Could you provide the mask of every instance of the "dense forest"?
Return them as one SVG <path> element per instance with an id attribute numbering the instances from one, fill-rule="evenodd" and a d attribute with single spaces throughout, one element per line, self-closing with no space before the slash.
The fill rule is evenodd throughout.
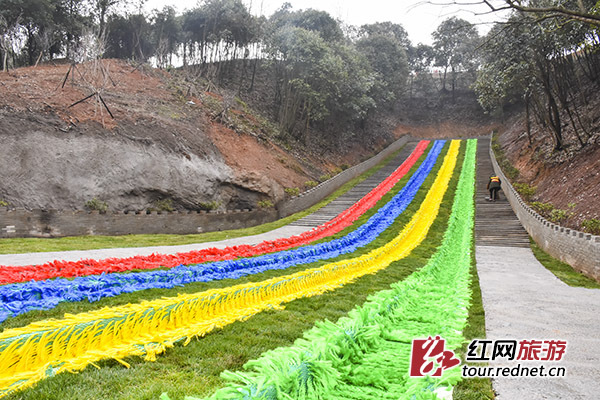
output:
<path id="1" fill-rule="evenodd" d="M 302 141 L 309 130 L 314 129 L 324 135 L 342 135 L 347 128 L 362 129 L 373 111 L 391 109 L 401 99 L 428 92 L 454 94 L 461 79 L 464 87 L 473 87 L 483 108 L 493 114 L 517 104 L 526 111 L 528 134 L 532 123 L 537 123 L 552 134 L 555 150 L 563 150 L 565 141 L 563 133 L 566 123 L 575 132 L 579 145 L 584 146 L 591 136 L 590 123 L 579 109 L 587 102 L 590 89 L 597 83 L 600 66 L 599 4 L 591 0 L 471 1 L 488 4 L 491 12 L 512 9 L 511 18 L 496 24 L 486 36 L 480 37 L 474 24 L 452 16 L 439 25 L 433 34 L 433 45 L 412 44 L 403 26 L 389 22 L 380 22 L 358 27 L 345 25 L 325 12 L 311 9 L 295 11 L 288 2 L 269 17 L 254 16 L 242 0 L 205 0 L 180 15 L 170 6 L 148 13 L 143 11 L 143 0 L 133 5 L 122 0 L 0 0 L 0 55 L 3 70 L 61 58 L 77 63 L 100 58 L 132 59 L 137 63 L 149 62 L 162 69 L 192 71 L 214 85 L 230 84 L 234 76 L 237 93 L 253 91 L 257 69 L 269 69 L 273 90 L 271 112 L 281 132 L 291 139 Z"/>

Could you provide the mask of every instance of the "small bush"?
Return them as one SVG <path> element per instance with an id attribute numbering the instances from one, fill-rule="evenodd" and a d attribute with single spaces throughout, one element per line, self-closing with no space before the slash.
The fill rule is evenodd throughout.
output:
<path id="1" fill-rule="evenodd" d="M 248 112 L 248 107 L 247 103 L 246 103 L 241 99 L 239 97 L 235 97 L 235 102 L 245 111 L 243 112 Z"/>
<path id="2" fill-rule="evenodd" d="M 304 186 L 308 189 L 314 188 L 314 187 L 318 186 L 319 183 L 313 180 L 309 180 L 311 181 L 306 181 L 304 184 Z"/>
<path id="3" fill-rule="evenodd" d="M 320 176 L 319 179 L 320 182 L 323 182 L 328 180 L 331 179 L 331 175 L 329 174 L 324 174 Z"/>
<path id="4" fill-rule="evenodd" d="M 258 201 L 257 206 L 262 209 L 269 209 L 274 207 L 274 204 L 269 200 L 260 200 L 262 201 Z"/>
<path id="5" fill-rule="evenodd" d="M 574 213 L 572 210 L 575 208 L 576 204 L 574 203 L 569 203 L 568 206 L 568 210 L 566 210 L 555 208 L 550 212 L 549 219 L 553 222 L 559 224 L 573 217 Z"/>
<path id="6" fill-rule="evenodd" d="M 101 213 L 105 213 L 108 209 L 108 204 L 94 197 L 93 199 L 89 200 L 85 203 L 85 207 L 91 211 L 98 211 Z"/>
<path id="7" fill-rule="evenodd" d="M 332 172 L 332 174 L 336 175 L 342 172 L 343 171 L 342 168 L 338 167 L 339 168 L 335 168 Z"/>
<path id="8" fill-rule="evenodd" d="M 156 210 L 159 211 L 171 212 L 174 211 L 173 205 L 171 199 L 163 199 L 165 200 L 160 200 L 156 201 L 155 206 Z"/>
<path id="9" fill-rule="evenodd" d="M 340 170 L 345 170 L 349 168 L 350 168 L 349 164 L 343 163 L 345 164 L 341 164 L 340 168 L 342 169 Z"/>
<path id="10" fill-rule="evenodd" d="M 298 196 L 300 193 L 300 189 L 296 187 L 292 187 L 294 188 L 286 188 L 284 189 L 285 193 L 293 197 L 296 196 Z"/>
<path id="11" fill-rule="evenodd" d="M 600 235 L 600 220 L 598 219 L 587 219 L 589 220 L 584 220 L 581 224 L 582 228 L 583 227 L 584 231 L 595 235 Z"/>
<path id="12" fill-rule="evenodd" d="M 516 180 L 519 176 L 519 170 L 512 165 L 509 161 L 508 159 L 503 159 L 503 160 L 499 162 L 499 164 L 502 170 L 508 178 L 512 181 Z"/>
<path id="13" fill-rule="evenodd" d="M 10 203 L 4 200 L 5 199 L 0 199 L 0 207 L 7 207 L 11 204 Z"/>
<path id="14" fill-rule="evenodd" d="M 514 183 L 513 186 L 525 201 L 529 202 L 534 195 L 535 195 L 537 188 L 526 183 Z"/>
<path id="15" fill-rule="evenodd" d="M 548 218 L 554 209 L 553 203 L 533 202 L 530 205 L 532 209 L 541 215 L 547 218 Z"/>
<path id="16" fill-rule="evenodd" d="M 559 224 L 566 220 L 572 216 L 572 214 L 565 210 L 556 208 L 550 212 L 549 220 L 554 223 Z"/>
<path id="17" fill-rule="evenodd" d="M 492 149 L 498 164 L 504 173 L 511 181 L 515 181 L 519 176 L 519 170 L 513 166 L 510 162 L 506 157 L 505 154 L 497 140 L 497 134 L 494 132 L 492 139 Z"/>
<path id="18" fill-rule="evenodd" d="M 222 204 L 218 201 L 211 201 L 209 202 L 202 202 L 198 203 L 199 207 L 203 210 L 207 211 L 216 210 Z"/>

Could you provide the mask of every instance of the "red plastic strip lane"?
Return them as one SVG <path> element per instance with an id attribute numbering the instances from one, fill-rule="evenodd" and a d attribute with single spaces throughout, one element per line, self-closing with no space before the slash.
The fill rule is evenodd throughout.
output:
<path id="1" fill-rule="evenodd" d="M 154 254 L 147 256 L 136 256 L 124 258 L 110 258 L 99 260 L 88 259 L 76 261 L 62 261 L 58 260 L 39 265 L 17 266 L 0 266 L 0 284 L 13 283 L 62 277 L 70 277 L 100 274 L 104 272 L 120 272 L 136 269 L 152 269 L 160 267 L 170 268 L 175 266 L 252 256 L 284 250 L 303 245 L 316 241 L 339 232 L 350 225 L 363 214 L 377 203 L 411 168 L 423 153 L 430 141 L 420 141 L 413 152 L 393 173 L 356 203 L 331 220 L 311 230 L 295 236 L 273 240 L 265 241 L 255 245 L 243 245 L 228 247 L 222 249 L 210 248 L 182 253 L 172 254 Z"/>

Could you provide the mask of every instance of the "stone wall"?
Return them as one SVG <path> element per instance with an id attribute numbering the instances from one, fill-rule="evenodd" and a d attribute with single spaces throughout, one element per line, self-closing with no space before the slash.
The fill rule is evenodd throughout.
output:
<path id="1" fill-rule="evenodd" d="M 240 210 L 223 213 L 211 212 L 191 212 L 111 213 L 101 214 L 97 212 L 46 210 L 37 210 L 29 211 L 21 209 L 0 210 L 0 238 L 15 237 L 52 237 L 92 235 L 160 234 L 187 234 L 211 231 L 238 229 L 261 224 L 275 220 L 277 216 L 276 210 Z"/>
<path id="2" fill-rule="evenodd" d="M 554 257 L 570 265 L 576 270 L 588 276 L 600 281 L 600 236 L 593 235 L 559 226 L 545 219 L 528 206 L 511 184 L 501 170 L 495 158 L 493 151 L 490 145 L 490 154 L 495 172 L 502 178 L 502 189 L 521 223 L 529 234 L 542 249 Z"/>
<path id="3" fill-rule="evenodd" d="M 239 210 L 224 212 L 165 212 L 111 213 L 101 214 L 97 212 L 48 210 L 33 210 L 0 208 L 0 238 L 21 237 L 55 237 L 89 235 L 160 234 L 187 234 L 245 228 L 270 222 L 308 208 L 324 199 L 347 182 L 368 170 L 399 149 L 410 140 L 410 136 L 403 136 L 375 156 L 342 172 L 299 196 L 277 205 L 277 209 L 265 210 Z"/>
<path id="4" fill-rule="evenodd" d="M 306 209 L 321 201 L 333 193 L 347 182 L 357 177 L 378 164 L 386 158 L 403 147 L 406 143 L 412 139 L 408 134 L 399 139 L 375 156 L 363 162 L 345 170 L 330 179 L 307 191 L 300 194 L 300 195 L 282 203 L 278 204 L 279 217 L 282 218 Z"/>

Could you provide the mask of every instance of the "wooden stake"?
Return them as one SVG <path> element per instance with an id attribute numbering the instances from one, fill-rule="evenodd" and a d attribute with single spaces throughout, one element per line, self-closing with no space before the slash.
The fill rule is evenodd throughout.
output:
<path id="1" fill-rule="evenodd" d="M 112 119 L 115 119 L 112 113 L 105 102 L 100 94 L 98 92 L 98 96 L 104 106 L 110 115 Z"/>
<path id="2" fill-rule="evenodd" d="M 70 74 L 74 64 L 71 64 L 64 78 L 62 83 L 61 88 L 64 88 L 65 85 L 69 75 Z"/>
<path id="3" fill-rule="evenodd" d="M 86 97 L 70 105 L 68 108 L 70 108 L 78 104 L 83 102 L 97 94 L 97 92 L 95 92 Z"/>

